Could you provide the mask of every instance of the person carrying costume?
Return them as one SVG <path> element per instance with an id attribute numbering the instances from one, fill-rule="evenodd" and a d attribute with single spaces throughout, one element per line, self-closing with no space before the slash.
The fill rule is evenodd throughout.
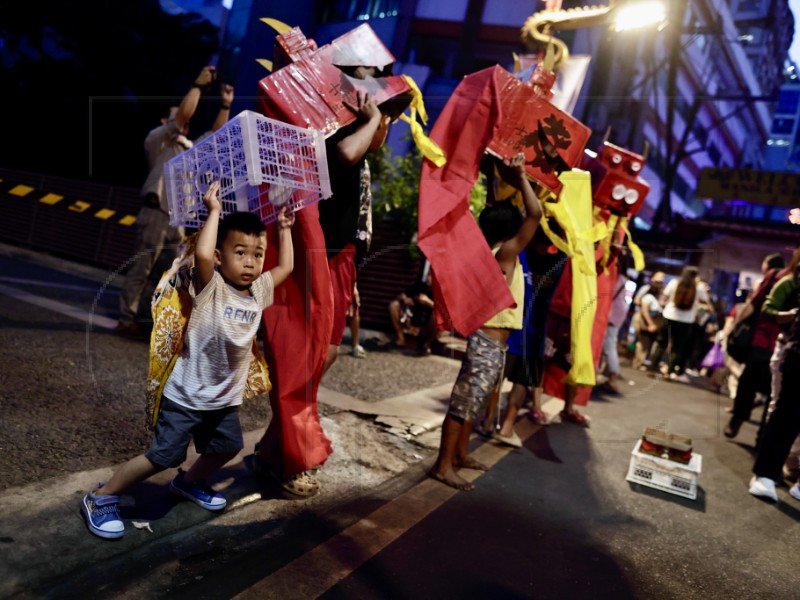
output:
<path id="1" fill-rule="evenodd" d="M 518 257 L 534 236 L 542 216 L 542 209 L 524 170 L 524 156 L 518 153 L 509 164 L 515 170 L 514 184 L 523 194 L 525 214 L 524 219 L 518 208 L 508 201 L 486 206 L 479 218 L 479 225 L 495 257 L 498 267 L 503 274 L 516 304 L 511 308 L 500 311 L 468 338 L 467 350 L 451 394 L 449 410 L 444 420 L 438 457 L 429 472 L 429 476 L 449 486 L 465 491 L 474 489 L 473 485 L 458 474 L 457 470 L 463 468 L 486 470 L 486 466 L 468 455 L 468 444 L 474 420 L 481 414 L 495 389 L 500 384 L 505 357 L 506 342 L 512 330 L 521 329 L 524 303 L 524 284 L 522 270 Z"/>
<path id="2" fill-rule="evenodd" d="M 294 276 L 304 280 L 291 286 L 282 304 L 285 315 L 265 313 L 264 318 L 272 348 L 265 348 L 274 385 L 280 389 L 282 380 L 301 381 L 311 389 L 310 394 L 315 398 L 321 378 L 337 359 L 356 285 L 357 255 L 366 232 L 359 224 L 368 223 L 363 214 L 370 211 L 370 178 L 366 154 L 376 150 L 385 142 L 391 117 L 384 114 L 369 94 L 357 91 L 355 105 L 345 102 L 345 106 L 358 117 L 353 123 L 342 128 L 326 140 L 332 196 L 301 211 L 298 216 L 299 232 L 304 253 L 302 268 Z M 255 463 L 260 471 L 274 478 L 285 491 L 304 498 L 318 493 L 320 484 L 310 471 L 323 463 L 331 453 L 331 447 L 321 428 L 315 406 L 308 402 L 309 390 L 291 390 L 292 402 L 280 402 L 281 392 L 271 395 L 273 417 L 264 436 L 257 446 Z M 312 329 L 306 339 L 296 339 L 285 320 L 304 323 L 299 328 Z M 282 363 L 282 367 L 273 369 L 278 351 L 285 356 L 298 345 L 303 346 L 292 359 L 292 364 Z M 301 291 L 306 289 L 305 278 L 311 273 L 310 297 L 301 297 Z M 306 304 L 319 316 L 308 319 L 301 312 Z M 305 377 L 288 371 L 305 370 Z M 308 354 L 307 359 L 299 360 L 301 354 Z M 319 362 L 324 345 L 324 359 Z M 332 313 L 322 309 L 332 307 Z"/>
<path id="3" fill-rule="evenodd" d="M 553 245 L 540 228 L 520 258 L 526 273 L 525 306 L 523 320 L 523 329 L 513 331 L 509 337 L 504 377 L 513 383 L 508 400 L 508 405 L 499 430 L 494 432 L 492 414 L 488 414 L 483 428 L 491 427 L 492 437 L 495 441 L 514 447 L 521 447 L 522 443 L 514 428 L 517 416 L 528 394 L 532 393 L 533 406 L 528 416 L 535 424 L 548 425 L 549 421 L 541 406 L 542 385 L 544 374 L 544 353 L 545 327 L 549 306 L 567 257 Z M 550 227 L 558 227 L 554 222 Z"/>
<path id="4" fill-rule="evenodd" d="M 266 244 L 265 228 L 257 215 L 250 213 L 231 213 L 220 222 L 219 182 L 213 182 L 203 197 L 209 215 L 197 239 L 194 276 L 191 289 L 192 311 L 187 324 L 183 349 L 164 387 L 151 447 L 147 452 L 129 461 L 116 471 L 109 482 L 100 484 L 83 498 L 81 508 L 89 530 L 100 538 L 115 539 L 124 536 L 124 526 L 118 511 L 119 495 L 133 485 L 169 468 L 178 467 L 186 458 L 186 451 L 192 438 L 200 455 L 188 471 L 180 470 L 169 486 L 170 493 L 189 499 L 205 509 L 216 511 L 226 508 L 226 499 L 204 481 L 238 454 L 244 445 L 238 412 L 245 390 L 251 357 L 251 347 L 258 328 L 261 311 L 273 303 L 274 291 L 292 272 L 294 263 L 291 230 L 295 215 L 282 210 L 278 217 L 279 243 L 277 266 L 262 273 Z"/>

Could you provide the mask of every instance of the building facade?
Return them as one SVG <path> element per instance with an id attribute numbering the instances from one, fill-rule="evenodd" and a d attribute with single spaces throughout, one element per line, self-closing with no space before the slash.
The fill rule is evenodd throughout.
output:
<path id="1" fill-rule="evenodd" d="M 646 204 L 636 224 L 646 229 L 654 222 L 671 222 L 677 214 L 690 218 L 704 214 L 713 204 L 695 195 L 699 173 L 704 167 L 764 168 L 764 150 L 776 127 L 789 127 L 788 120 L 776 125 L 771 119 L 795 22 L 785 0 L 669 0 L 669 25 L 661 31 L 614 33 L 604 26 L 555 33 L 570 45 L 572 54 L 591 56 L 590 71 L 573 114 L 595 131 L 588 148 L 597 146 L 610 126 L 610 141 L 638 152 L 649 146 L 647 166 L 643 174 L 652 187 Z M 267 73 L 256 58 L 271 59 L 274 31 L 258 20 L 267 16 L 301 28 L 321 45 L 367 21 L 399 60 L 395 71 L 412 75 L 422 90 L 433 122 L 464 75 L 497 64 L 512 69 L 514 53 L 527 52 L 520 40 L 520 29 L 527 17 L 545 7 L 541 0 L 298 0 L 288 4 L 265 0 L 233 0 L 220 60 L 236 77 L 238 98 L 255 98 L 256 82 Z M 397 124 L 388 143 L 397 153 L 407 149 L 405 124 Z M 586 0 L 563 0 L 563 9 L 583 6 Z"/>

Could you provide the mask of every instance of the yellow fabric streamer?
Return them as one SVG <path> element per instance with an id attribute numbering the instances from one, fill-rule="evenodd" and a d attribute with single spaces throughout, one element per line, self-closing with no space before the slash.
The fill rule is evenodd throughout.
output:
<path id="1" fill-rule="evenodd" d="M 629 221 L 628 217 L 623 217 L 612 214 L 609 219 L 607 226 L 610 234 L 601 241 L 601 245 L 603 249 L 603 256 L 601 264 L 605 272 L 607 267 L 611 251 L 611 245 L 614 234 L 618 229 L 625 233 L 626 244 L 629 248 L 634 261 L 634 268 L 638 271 L 643 270 L 646 266 L 643 252 L 633 241 L 628 226 Z M 599 215 L 602 209 L 598 206 L 594 206 L 594 210 L 595 220 L 599 219 Z"/>
<path id="2" fill-rule="evenodd" d="M 443 150 L 425 134 L 423 128 L 416 119 L 417 113 L 424 124 L 427 124 L 428 118 L 424 104 L 422 94 L 418 87 L 412 78 L 404 74 L 403 76 L 411 88 L 412 100 L 410 104 L 410 117 L 403 113 L 399 118 L 410 125 L 412 137 L 416 145 L 424 157 L 429 160 L 438 167 L 443 166 L 447 160 Z"/>
<path id="3" fill-rule="evenodd" d="M 585 274 L 596 277 L 596 271 L 593 244 L 607 236 L 607 227 L 604 222 L 592 223 L 590 174 L 585 171 L 575 169 L 563 173 L 558 177 L 564 186 L 557 202 L 544 202 L 543 207 L 545 216 L 556 220 L 564 232 L 564 238 L 556 235 L 550 228 L 546 217 L 540 224 L 544 232 L 553 244 L 573 260 L 573 266 Z M 580 214 L 588 210 L 588 220 Z M 589 208 L 585 207 L 588 192 Z M 590 242 L 593 247 L 584 246 Z M 583 250 L 589 250 L 588 254 Z M 585 226 L 581 227 L 582 222 Z"/>
<path id="4" fill-rule="evenodd" d="M 644 270 L 646 265 L 643 252 L 639 246 L 633 242 L 628 226 L 628 218 L 622 220 L 620 225 L 626 234 L 627 244 L 631 251 L 632 256 L 634 260 L 634 268 L 638 271 Z"/>
<path id="5" fill-rule="evenodd" d="M 591 340 L 597 305 L 597 276 L 594 257 L 595 253 L 594 243 L 607 235 L 607 227 L 602 222 L 595 225 L 592 207 L 592 194 L 590 173 L 584 171 L 575 170 L 561 174 L 559 178 L 564 187 L 559 197 L 559 202 L 569 214 L 576 240 L 574 249 L 572 276 L 571 338 L 572 367 L 564 380 L 567 385 L 595 385 L 595 367 L 592 353 Z"/>
<path id="6" fill-rule="evenodd" d="M 540 221 L 544 232 L 553 244 L 572 258 L 571 352 L 573 361 L 571 369 L 564 379 L 565 384 L 591 386 L 595 385 L 595 368 L 591 346 L 591 339 L 596 310 L 597 296 L 597 279 L 594 244 L 607 236 L 608 230 L 605 222 L 594 223 L 590 174 L 585 171 L 574 170 L 560 174 L 559 180 L 564 184 L 557 203 L 544 203 L 545 213 L 549 218 L 555 218 L 565 233 L 564 239 L 553 233 L 546 219 Z"/>

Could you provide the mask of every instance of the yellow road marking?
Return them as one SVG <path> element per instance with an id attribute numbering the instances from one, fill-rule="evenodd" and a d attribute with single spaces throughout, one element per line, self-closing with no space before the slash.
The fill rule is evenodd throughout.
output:
<path id="1" fill-rule="evenodd" d="M 60 195 L 52 193 L 48 193 L 39 200 L 39 202 L 44 203 L 49 205 L 53 205 L 61 201 L 64 197 Z"/>
<path id="2" fill-rule="evenodd" d="M 26 185 L 19 184 L 12 188 L 8 193 L 16 196 L 23 197 L 35 190 L 34 188 Z"/>
<path id="3" fill-rule="evenodd" d="M 116 214 L 116 211 L 109 209 L 105 208 L 98 211 L 94 216 L 99 219 L 106 220 L 115 214 Z"/>
<path id="4" fill-rule="evenodd" d="M 136 217 L 132 215 L 127 215 L 117 222 L 121 225 L 128 226 L 133 225 L 136 221 Z"/>
<path id="5" fill-rule="evenodd" d="M 84 212 L 89 209 L 91 205 L 85 201 L 76 200 L 73 204 L 68 207 L 70 211 L 78 212 L 80 213 Z"/>

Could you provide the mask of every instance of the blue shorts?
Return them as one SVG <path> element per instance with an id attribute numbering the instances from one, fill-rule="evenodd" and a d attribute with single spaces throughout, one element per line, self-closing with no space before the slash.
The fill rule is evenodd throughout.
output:
<path id="1" fill-rule="evenodd" d="M 243 436 L 238 414 L 239 410 L 238 406 L 206 411 L 192 410 L 177 404 L 166 397 L 162 397 L 159 413 L 150 449 L 145 453 L 145 457 L 156 465 L 165 468 L 176 468 L 185 461 L 189 444 L 194 438 L 196 452 L 202 455 L 237 453 L 243 448 Z"/>

